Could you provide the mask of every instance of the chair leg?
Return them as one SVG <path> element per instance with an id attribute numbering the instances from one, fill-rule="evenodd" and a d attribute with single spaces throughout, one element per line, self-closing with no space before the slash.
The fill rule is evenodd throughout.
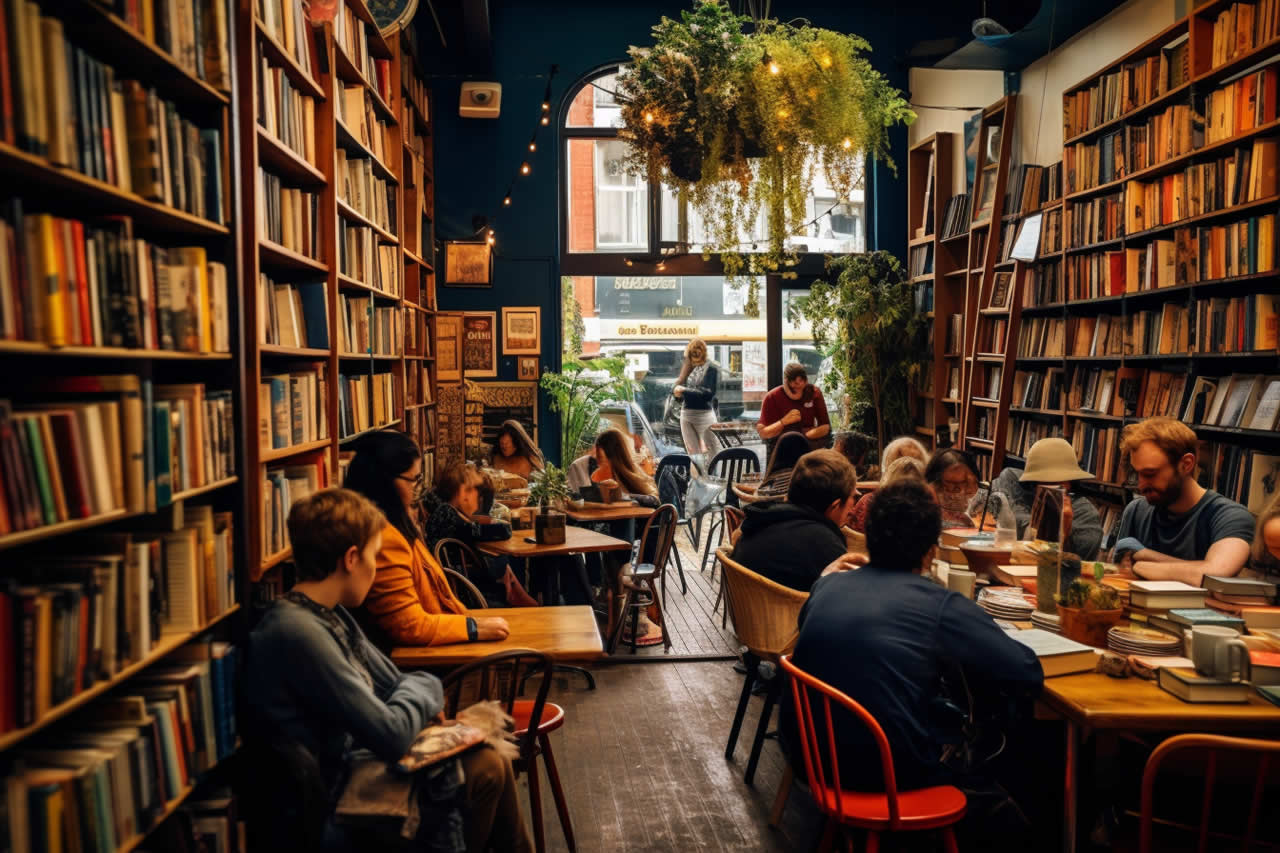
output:
<path id="1" fill-rule="evenodd" d="M 651 590 L 655 608 L 656 606 L 663 642 L 664 652 L 669 651 L 673 645 L 671 641 L 662 601 L 659 597 L 656 586 L 651 579 L 647 583 Z M 663 576 L 665 584 L 665 572 Z"/>
<path id="2" fill-rule="evenodd" d="M 744 782 L 749 786 L 753 786 L 754 776 L 771 719 L 774 706 L 781 692 L 781 685 L 782 677 L 780 671 L 770 683 L 758 724 L 744 778 Z"/>
<path id="3" fill-rule="evenodd" d="M 724 608 L 722 614 L 722 629 L 727 629 L 728 605 L 725 585 L 724 568 L 722 564 L 720 581 L 716 600 L 717 604 L 723 600 L 724 604 Z M 713 606 L 713 615 L 716 609 Z"/>
<path id="4" fill-rule="evenodd" d="M 872 831 L 868 831 L 866 836 L 865 849 L 866 853 L 878 853 L 880 837 L 879 833 Z"/>
<path id="5" fill-rule="evenodd" d="M 556 664 L 553 668 L 554 671 L 572 674 L 581 675 L 584 679 L 589 690 L 596 690 L 596 683 L 593 674 L 584 668 L 570 665 Z"/>
<path id="6" fill-rule="evenodd" d="M 576 850 L 576 846 L 569 812 L 551 747 L 548 734 L 540 734 L 538 737 L 552 791 L 553 798 L 570 853 Z"/>
<path id="7" fill-rule="evenodd" d="M 779 828 L 794 778 L 794 772 L 789 761 L 785 765 L 784 773 L 772 808 L 768 825 L 772 828 Z"/>
<path id="8" fill-rule="evenodd" d="M 527 775 L 530 801 L 531 821 L 534 836 L 535 850 L 539 853 L 545 853 L 545 843 L 540 790 L 539 773 L 537 765 L 537 758 L 536 754 L 529 757 L 527 761 Z"/>
<path id="9" fill-rule="evenodd" d="M 623 596 L 622 604 L 619 616 L 612 635 L 609 642 L 608 649 L 609 654 L 614 654 L 621 638 L 629 611 L 632 595 L 629 588 Z"/>
<path id="10" fill-rule="evenodd" d="M 705 571 L 712 547 L 712 543 L 718 531 L 721 535 L 721 541 L 723 538 L 723 524 L 722 520 L 713 519 L 709 528 L 706 541 L 704 547 L 704 551 L 700 567 L 700 571 Z M 712 568 L 714 573 L 714 562 Z"/>
<path id="11" fill-rule="evenodd" d="M 631 628 L 632 632 L 631 647 L 631 654 L 634 655 L 638 653 L 638 633 L 640 608 L 633 603 L 631 606 Z"/>
<path id="12" fill-rule="evenodd" d="M 687 595 L 687 584 L 678 547 L 673 540 L 672 547 L 672 552 L 674 553 L 676 565 L 681 584 L 682 595 Z"/>
<path id="13" fill-rule="evenodd" d="M 736 743 L 751 695 L 751 691 L 756 679 L 758 660 L 754 655 L 748 652 L 744 656 L 744 662 L 746 670 L 742 690 L 727 744 L 725 754 L 726 760 L 733 760 Z"/>
<path id="14" fill-rule="evenodd" d="M 836 825 L 834 819 L 828 818 L 825 824 L 823 834 L 821 838 L 817 849 L 819 853 L 830 853 L 833 846 Z"/>
<path id="15" fill-rule="evenodd" d="M 942 838 L 944 851 L 947 853 L 958 853 L 958 848 L 953 828 L 949 826 L 942 829 Z"/>

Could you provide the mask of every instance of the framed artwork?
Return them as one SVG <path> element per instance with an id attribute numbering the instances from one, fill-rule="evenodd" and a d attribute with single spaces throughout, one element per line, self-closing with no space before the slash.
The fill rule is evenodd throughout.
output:
<path id="1" fill-rule="evenodd" d="M 530 307 L 502 307 L 502 349 L 504 355 L 540 355 L 540 306 Z"/>
<path id="2" fill-rule="evenodd" d="M 462 368 L 465 378 L 497 377 L 497 312 L 487 312 L 467 312 L 462 315 Z"/>
<path id="3" fill-rule="evenodd" d="M 442 313 L 436 315 L 436 362 L 438 382 L 457 382 L 462 380 L 461 354 L 462 350 L 462 317 L 457 314 L 448 314 Z"/>
<path id="4" fill-rule="evenodd" d="M 538 381 L 539 377 L 539 358 L 536 356 L 523 356 L 518 358 L 518 379 L 522 381 Z"/>
<path id="5" fill-rule="evenodd" d="M 490 245 L 486 242 L 447 241 L 445 245 L 445 275 L 444 282 L 445 286 L 486 288 L 492 286 L 492 255 Z"/>

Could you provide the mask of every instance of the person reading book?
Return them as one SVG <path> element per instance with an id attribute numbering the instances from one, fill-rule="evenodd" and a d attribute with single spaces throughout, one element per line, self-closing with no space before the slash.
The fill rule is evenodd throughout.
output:
<path id="1" fill-rule="evenodd" d="M 992 484 L 992 490 L 1008 497 L 1012 506 L 1017 525 L 1017 535 L 1021 538 L 1025 536 L 1031 520 L 1031 512 L 1037 485 L 1057 485 L 1069 494 L 1072 483 L 1094 479 L 1093 475 L 1081 468 L 1071 445 L 1063 438 L 1051 437 L 1036 441 L 1027 452 L 1025 468 L 1006 467 Z M 1085 559 L 1093 559 L 1101 545 L 1103 534 L 1100 516 L 1091 502 L 1081 495 L 1070 495 L 1072 521 L 1064 549 Z"/>
<path id="2" fill-rule="evenodd" d="M 354 838 L 359 829 L 383 836 L 403 836 L 425 851 L 530 850 L 511 763 L 486 745 L 474 747 L 432 773 L 383 772 L 382 766 L 401 760 L 420 731 L 441 718 L 444 702 L 440 679 L 425 672 L 403 673 L 369 642 L 348 611 L 361 605 L 374 582 L 386 519 L 375 505 L 354 491 L 332 487 L 298 500 L 290 510 L 287 525 L 299 580 L 289 592 L 272 603 L 249 636 L 245 677 L 247 731 L 254 739 L 290 740 L 307 749 L 316 760 L 330 800 L 325 835 L 327 849 L 382 849 L 372 838 Z M 344 822 L 341 815 L 402 815 L 362 820 L 360 827 Z M 352 785 L 352 779 L 377 779 L 377 785 Z"/>
<path id="3" fill-rule="evenodd" d="M 825 446 L 831 430 L 828 411 L 820 390 L 809 383 L 805 367 L 796 361 L 786 364 L 783 372 L 784 384 L 770 390 L 762 400 L 760 417 L 756 429 L 761 437 L 771 442 L 785 432 L 799 432 L 809 441 L 810 447 L 816 449 Z"/>
<path id="4" fill-rule="evenodd" d="M 731 556 L 737 563 L 780 584 L 799 590 L 808 590 L 828 566 L 845 554 L 847 549 L 841 526 L 846 523 L 854 505 L 856 481 L 854 469 L 842 455 L 833 450 L 817 450 L 803 455 L 793 467 L 785 502 L 770 501 L 751 504 L 744 508 L 745 518 Z"/>
<path id="5" fill-rule="evenodd" d="M 1124 509 L 1119 524 L 1113 558 L 1125 573 L 1149 580 L 1176 580 L 1200 587 L 1204 575 L 1235 576 L 1248 560 L 1254 533 L 1254 520 L 1245 507 L 1212 490 L 1204 488 L 1195 479 L 1198 446 L 1195 431 L 1180 421 L 1167 417 L 1156 417 L 1124 427 L 1120 449 L 1136 476 L 1141 497 L 1134 498 Z"/>
<path id="6" fill-rule="evenodd" d="M 891 747 L 899 791 L 950 783 L 965 791 L 969 807 L 962 831 L 961 850 L 1033 849 L 1025 840 L 1026 819 L 1006 792 L 981 772 L 956 769 L 944 761 L 943 700 L 954 668 L 962 670 L 975 706 L 1004 707 L 1004 697 L 1030 697 L 1038 694 L 1044 680 L 1040 663 L 1032 649 L 1008 637 L 977 604 L 924 578 L 933 561 L 942 527 L 941 511 L 928 486 L 916 479 L 903 479 L 881 488 L 871 508 L 867 526 L 868 564 L 856 571 L 834 572 L 815 583 L 798 619 L 799 631 L 793 663 L 861 703 L 883 728 Z M 834 718 L 842 787 L 855 790 L 883 791 L 880 755 L 866 727 L 843 712 Z M 782 714 L 784 743 L 797 746 L 794 708 L 785 700 Z M 804 773 L 797 748 L 788 749 L 797 773 Z"/>

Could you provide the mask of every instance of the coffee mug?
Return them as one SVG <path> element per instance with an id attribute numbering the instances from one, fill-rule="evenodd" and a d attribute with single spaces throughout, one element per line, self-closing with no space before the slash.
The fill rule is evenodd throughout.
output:
<path id="1" fill-rule="evenodd" d="M 1227 627 L 1202 625 L 1192 627 L 1191 648 L 1191 659 L 1198 674 L 1226 681 L 1248 681 L 1251 675 L 1249 651 L 1236 630 Z"/>
<path id="2" fill-rule="evenodd" d="M 969 599 L 974 599 L 976 580 L 976 572 L 958 569 L 953 566 L 948 570 L 947 581 L 947 586 L 949 590 L 957 592 Z"/>

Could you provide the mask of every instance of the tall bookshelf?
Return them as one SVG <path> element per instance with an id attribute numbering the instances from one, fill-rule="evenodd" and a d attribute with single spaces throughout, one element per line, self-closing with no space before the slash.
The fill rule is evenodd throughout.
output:
<path id="1" fill-rule="evenodd" d="M 39 796 L 64 797 L 68 815 L 83 807 L 82 790 L 65 781 L 75 771 L 50 757 L 90 727 L 105 702 L 117 705 L 166 664 L 187 660 L 209 636 L 241 637 L 248 520 L 239 490 L 245 479 L 246 449 L 239 425 L 245 412 L 244 345 L 237 222 L 240 213 L 234 91 L 237 58 L 229 9 L 218 0 L 184 5 L 193 16 L 148 35 L 135 6 L 72 1 L 4 5 L 0 18 L 8 32 L 33 32 L 0 50 L 0 98 L 6 106 L 0 131 L 0 394 L 0 692 L 0 775 L 5 783 L 36 766 L 56 764 Z M 222 744 L 156 794 L 150 821 L 112 826 L 115 849 L 129 851 L 190 798 L 233 745 Z M 146 587 L 156 577 L 164 578 L 166 612 L 153 612 Z M 119 805 L 124 794 L 97 776 L 93 793 Z"/>

